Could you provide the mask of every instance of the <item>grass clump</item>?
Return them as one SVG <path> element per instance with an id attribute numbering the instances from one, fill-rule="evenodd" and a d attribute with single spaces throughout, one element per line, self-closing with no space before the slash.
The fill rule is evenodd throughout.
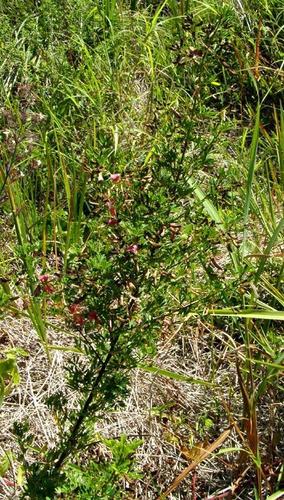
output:
<path id="1" fill-rule="evenodd" d="M 26 478 L 17 485 L 24 498 L 97 498 L 125 498 L 127 483 L 143 485 L 143 470 L 137 476 L 132 456 L 141 442 L 97 438 L 96 430 L 102 420 L 126 403 L 132 370 L 136 367 L 167 380 L 209 387 L 213 419 L 203 413 L 192 436 L 191 451 L 183 441 L 183 425 L 189 425 L 183 412 L 179 417 L 181 425 L 174 425 L 174 445 L 191 464 L 187 469 L 177 462 L 177 473 L 151 484 L 149 495 L 142 491 L 143 498 L 175 494 L 177 498 L 216 498 L 224 493 L 239 498 L 265 498 L 281 489 L 283 481 L 279 440 L 283 327 L 283 250 L 284 122 L 281 95 L 283 83 L 283 6 L 275 0 L 252 3 L 240 1 L 120 2 L 91 0 L 0 3 L 1 26 L 1 165 L 0 170 L 1 224 L 9 236 L 9 251 L 1 244 L 1 315 L 29 316 L 51 363 L 55 347 L 67 352 L 66 384 L 49 396 L 46 403 L 57 424 L 56 444 L 35 449 L 27 422 L 14 426 L 20 449 L 18 460 Z M 210 353 L 205 376 L 188 376 L 153 362 L 153 357 L 170 344 L 178 346 L 202 325 L 211 334 L 204 340 L 203 353 Z M 205 478 L 196 483 L 194 474 L 203 461 L 224 454 L 226 467 L 232 471 L 230 484 L 222 484 L 221 473 L 212 488 Z M 53 346 L 46 329 L 53 317 L 64 320 L 72 343 Z M 109 459 L 93 465 L 93 442 L 99 441 L 110 449 Z M 218 378 L 220 352 L 225 359 L 227 374 L 221 382 Z M 230 407 L 229 394 L 239 395 L 234 407 Z M 175 422 L 174 409 L 162 417 Z M 234 435 L 234 446 L 225 448 L 228 437 Z M 66 391 L 72 391 L 74 404 L 70 406 Z M 10 373 L 3 374 L 3 390 Z M 183 349 L 182 355 L 186 361 L 190 352 Z M 269 434 L 263 425 L 268 420 Z M 92 491 L 92 479 L 98 477 Z"/>

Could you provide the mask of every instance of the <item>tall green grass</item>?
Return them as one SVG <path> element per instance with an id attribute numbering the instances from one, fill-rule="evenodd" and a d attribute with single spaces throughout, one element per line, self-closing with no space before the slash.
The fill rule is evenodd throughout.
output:
<path id="1" fill-rule="evenodd" d="M 65 318 L 69 302 L 88 300 L 91 304 L 107 294 L 110 278 L 98 289 L 90 268 L 100 269 L 103 278 L 112 262 L 111 244 L 137 244 L 142 256 L 134 271 L 138 273 L 146 267 L 141 304 L 145 306 L 145 329 L 157 318 L 178 315 L 185 329 L 201 318 L 214 333 L 221 327 L 227 335 L 221 340 L 236 357 L 235 373 L 243 404 L 243 415 L 236 427 L 243 439 L 244 454 L 237 455 L 239 468 L 245 470 L 248 456 L 255 471 L 255 498 L 263 498 L 264 488 L 269 494 L 274 486 L 265 472 L 267 447 L 260 426 L 262 397 L 271 393 L 271 404 L 278 404 L 283 360 L 281 348 L 283 312 L 283 258 L 284 122 L 281 95 L 283 73 L 282 28 L 283 6 L 278 1 L 246 2 L 193 1 L 127 2 L 79 0 L 61 2 L 44 0 L 38 3 L 14 1 L 0 5 L 3 28 L 0 47 L 2 162 L 0 169 L 1 225 L 8 224 L 14 234 L 10 242 L 18 269 L 2 269 L 15 293 L 28 298 L 27 310 L 42 343 L 48 347 L 45 319 L 56 313 Z M 214 379 L 210 380 L 190 379 L 147 363 L 143 369 L 177 380 L 212 386 L 218 399 L 218 385 Z M 112 199 L 116 199 L 121 234 L 109 231 L 108 218 L 113 223 L 114 215 L 109 213 Z M 51 298 L 41 287 L 38 276 L 47 274 L 57 288 Z M 62 450 L 60 468 L 72 451 L 72 435 L 66 451 Z M 111 185 L 111 174 L 120 174 L 125 184 Z M 212 361 L 218 356 L 218 349 L 211 343 Z M 156 290 L 146 281 L 152 272 Z M 278 444 L 273 441 L 274 455 Z M 121 280 L 123 268 L 117 273 Z"/>

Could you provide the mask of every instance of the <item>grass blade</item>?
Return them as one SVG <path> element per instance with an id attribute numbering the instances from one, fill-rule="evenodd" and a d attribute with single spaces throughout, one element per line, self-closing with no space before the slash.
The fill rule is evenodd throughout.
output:
<path id="1" fill-rule="evenodd" d="M 200 448 L 200 452 L 198 457 L 187 467 L 181 472 L 166 491 L 165 493 L 160 496 L 160 500 L 164 499 L 171 493 L 176 490 L 179 485 L 185 478 L 190 472 L 196 468 L 198 464 L 205 460 L 210 455 L 220 446 L 222 445 L 225 440 L 229 437 L 231 430 L 227 428 L 215 441 L 205 448 Z"/>
<path id="2" fill-rule="evenodd" d="M 158 21 L 158 19 L 163 9 L 166 5 L 168 1 L 169 0 L 164 0 L 161 4 L 157 9 L 152 19 L 150 27 L 148 32 L 145 38 L 145 43 L 149 37 L 153 31 L 154 31 Z"/>
<path id="3" fill-rule="evenodd" d="M 279 490 L 279 491 L 274 493 L 268 497 L 267 496 L 267 500 L 275 500 L 280 499 L 284 497 L 284 490 Z"/>
<path id="4" fill-rule="evenodd" d="M 284 190 L 284 112 L 282 107 L 281 105 L 280 114 L 280 127 L 278 131 L 278 157 L 279 159 L 280 177 L 281 188 L 283 192 Z"/>
<path id="5" fill-rule="evenodd" d="M 162 369 L 158 367 L 153 365 L 151 366 L 139 365 L 139 368 L 146 372 L 155 374 L 156 375 L 165 377 L 182 382 L 206 386 L 214 386 L 214 384 L 204 380 L 193 377 L 190 377 L 170 370 Z"/>
<path id="6" fill-rule="evenodd" d="M 192 178 L 189 178 L 188 182 L 192 188 L 197 199 L 202 202 L 204 209 L 213 221 L 223 230 L 225 229 L 224 227 L 223 220 L 219 212 L 210 199 L 208 199 L 208 198 L 204 192 L 196 183 Z"/>
<path id="7" fill-rule="evenodd" d="M 258 282 L 260 277 L 263 272 L 267 258 L 270 254 L 273 247 L 276 243 L 278 239 L 279 236 L 284 228 L 284 216 L 279 222 L 272 235 L 264 252 L 264 254 L 261 260 L 260 261 L 258 268 L 255 275 L 255 279 L 254 280 L 255 284 Z"/>
<path id="8" fill-rule="evenodd" d="M 257 109 L 254 129 L 253 134 L 252 142 L 250 150 L 250 158 L 248 168 L 247 184 L 245 201 L 244 216 L 244 227 L 246 230 L 250 208 L 252 193 L 252 188 L 256 161 L 258 145 L 259 138 L 260 118 L 260 105 L 258 105 Z"/>
<path id="9" fill-rule="evenodd" d="M 275 299 L 277 301 L 284 307 L 284 294 L 283 294 L 275 287 L 264 278 L 262 278 L 261 283 L 262 288 L 272 295 Z"/>
<path id="10" fill-rule="evenodd" d="M 284 311 L 280 311 L 252 310 L 244 310 L 236 311 L 228 309 L 229 310 L 223 309 L 218 310 L 209 310 L 207 314 L 214 316 L 235 317 L 237 318 L 262 319 L 278 321 L 284 321 Z"/>

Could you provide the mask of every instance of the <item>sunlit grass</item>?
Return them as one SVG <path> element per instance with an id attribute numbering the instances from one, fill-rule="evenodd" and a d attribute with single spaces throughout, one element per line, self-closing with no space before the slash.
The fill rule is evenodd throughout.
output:
<path id="1" fill-rule="evenodd" d="M 283 72 L 283 6 L 275 0 L 249 3 L 244 1 L 125 2 L 80 0 L 63 2 L 59 7 L 53 0 L 44 0 L 38 4 L 13 2 L 0 5 L 3 27 L 0 37 L 1 110 L 0 223 L 9 227 L 13 266 L 4 257 L 0 276 L 4 297 L 0 304 L 3 312 L 10 310 L 10 295 L 23 296 L 26 304 L 22 314 L 29 314 L 41 342 L 48 347 L 45 319 L 55 314 L 65 318 L 68 306 L 86 301 L 88 309 L 101 308 L 102 323 L 111 324 L 114 305 L 122 308 L 130 297 L 139 304 L 146 330 L 158 317 L 179 318 L 185 325 L 205 318 L 212 331 L 221 326 L 227 334 L 228 349 L 236 355 L 236 373 L 244 409 L 241 427 L 246 458 L 237 454 L 241 468 L 249 456 L 255 471 L 256 498 L 263 498 L 265 471 L 265 449 L 258 423 L 262 397 L 268 391 L 275 392 L 272 399 L 278 400 L 283 355 L 278 351 L 283 332 L 283 258 L 284 121 L 281 100 Z M 158 371 L 163 376 L 187 382 L 186 377 L 148 364 L 147 371 Z M 56 284 L 54 293 L 39 280 L 45 275 Z M 121 284 L 128 271 L 127 266 L 132 266 L 125 293 Z M 215 382 L 197 378 L 195 382 L 215 386 Z M 119 174 L 120 183 L 112 182 L 111 174 Z M 208 346 L 212 351 L 212 361 L 218 354 L 215 347 Z"/>

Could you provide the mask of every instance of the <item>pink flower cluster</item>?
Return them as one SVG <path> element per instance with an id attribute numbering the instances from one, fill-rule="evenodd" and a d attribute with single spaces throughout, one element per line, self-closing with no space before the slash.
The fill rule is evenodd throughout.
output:
<path id="1" fill-rule="evenodd" d="M 54 287 L 49 283 L 50 279 L 50 277 L 48 274 L 44 274 L 39 276 L 39 280 L 42 284 L 42 289 L 45 293 L 50 294 L 54 292 Z"/>
<path id="2" fill-rule="evenodd" d="M 111 217 L 108 219 L 107 224 L 111 226 L 114 226 L 120 223 L 119 222 L 117 218 L 116 206 L 115 208 L 114 202 L 112 199 L 108 199 L 106 203 L 106 205 L 109 211 L 109 213 Z"/>
<path id="3" fill-rule="evenodd" d="M 110 179 L 112 182 L 117 184 L 118 183 L 121 181 L 121 174 L 117 173 L 114 173 L 110 175 Z"/>
<path id="4" fill-rule="evenodd" d="M 92 321 L 99 322 L 99 317 L 96 311 L 94 310 L 89 311 L 87 315 L 84 315 L 84 306 L 78 303 L 74 303 L 69 306 L 69 312 L 72 316 L 72 317 L 74 324 L 81 326 L 87 321 Z"/>
<path id="5" fill-rule="evenodd" d="M 133 245 L 129 245 L 126 249 L 126 252 L 129 253 L 136 255 L 137 254 L 139 249 L 138 250 L 138 245 L 136 244 L 131 244 Z"/>

